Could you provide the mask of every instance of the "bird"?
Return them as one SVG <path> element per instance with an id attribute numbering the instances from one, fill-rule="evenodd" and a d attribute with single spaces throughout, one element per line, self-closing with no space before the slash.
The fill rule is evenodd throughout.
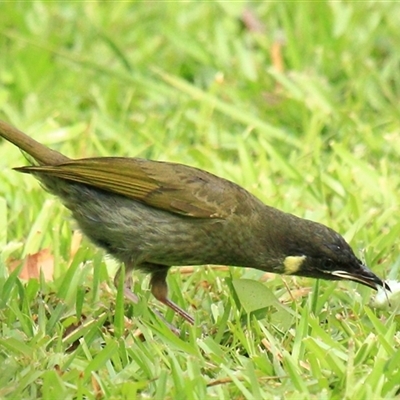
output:
<path id="1" fill-rule="evenodd" d="M 171 300 L 168 295 L 167 274 L 171 266 L 206 265 L 214 264 L 252 268 L 272 273 L 328 280 L 345 280 L 354 281 L 376 290 L 380 287 L 390 290 L 387 284 L 358 259 L 350 246 L 340 234 L 325 225 L 284 212 L 267 205 L 241 186 L 203 170 L 182 164 L 129 157 L 99 157 L 72 159 L 40 143 L 6 122 L 0 120 L 0 136 L 12 143 L 29 156 L 30 165 L 14 168 L 20 172 L 30 174 L 39 180 L 46 190 L 58 197 L 71 212 L 82 232 L 96 245 L 125 265 L 126 277 L 136 269 L 150 274 L 150 288 L 155 298 L 193 325 L 195 320 L 189 313 Z M 123 293 L 135 303 L 138 299 L 125 281 Z M 118 284 L 120 269 L 113 281 Z"/>

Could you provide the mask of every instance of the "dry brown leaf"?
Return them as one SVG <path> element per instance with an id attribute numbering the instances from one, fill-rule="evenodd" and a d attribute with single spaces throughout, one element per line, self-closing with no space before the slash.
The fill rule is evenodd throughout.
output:
<path id="1" fill-rule="evenodd" d="M 49 249 L 43 249 L 38 252 L 34 254 L 30 254 L 26 256 L 25 260 L 23 260 L 23 266 L 19 274 L 19 277 L 24 280 L 35 279 L 39 279 L 40 275 L 40 271 L 43 271 L 44 276 L 46 281 L 49 281 L 53 279 L 54 265 L 54 257 L 51 253 Z M 21 260 L 14 260 L 9 263 L 9 269 L 11 273 L 14 270 L 21 264 Z"/>

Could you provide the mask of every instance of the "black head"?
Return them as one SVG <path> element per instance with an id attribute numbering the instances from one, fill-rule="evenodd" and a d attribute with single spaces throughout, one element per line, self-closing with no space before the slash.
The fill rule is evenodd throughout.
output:
<path id="1" fill-rule="evenodd" d="M 363 264 L 355 255 L 353 251 L 341 235 L 329 228 L 321 224 L 306 220 L 301 220 L 300 224 L 297 223 L 287 243 L 289 254 L 284 261 L 284 273 L 327 280 L 348 280 L 355 281 L 377 290 L 378 286 L 384 287 L 389 290 L 387 284 L 378 277 Z"/>

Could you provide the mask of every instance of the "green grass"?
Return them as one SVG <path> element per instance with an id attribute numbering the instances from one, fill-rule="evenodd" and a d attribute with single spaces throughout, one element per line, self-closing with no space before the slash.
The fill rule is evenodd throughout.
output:
<path id="1" fill-rule="evenodd" d="M 399 247 L 400 136 L 399 121 L 399 28 L 400 8 L 396 2 L 254 2 L 248 5 L 265 29 L 251 32 L 240 21 L 246 2 L 34 2 L 3 2 L 0 6 L 0 117 L 70 157 L 117 155 L 133 156 L 178 162 L 202 168 L 241 184 L 269 205 L 325 224 L 342 233 L 355 250 L 378 275 L 398 280 L 400 264 Z M 157 303 L 148 292 L 148 276 L 134 275 L 139 305 L 127 304 L 111 283 L 118 265 L 84 239 L 76 253 L 70 251 L 75 224 L 60 203 L 44 192 L 34 178 L 11 171 L 11 167 L 25 165 L 24 157 L 8 142 L 0 145 L 0 333 L 0 399 L 93 399 L 97 398 L 217 399 L 349 399 L 394 398 L 400 389 L 400 354 L 399 315 L 370 308 L 371 290 L 349 282 L 332 283 L 307 279 L 267 276 L 253 270 L 197 267 L 190 274 L 174 269 L 168 278 L 172 299 L 195 315 L 196 327 L 190 327 Z M 36 279 L 20 282 L 17 270 L 10 272 L 10 261 L 47 249 L 54 258 L 54 280 Z M 242 293 L 247 286 L 259 292 L 261 309 L 247 315 Z M 271 47 L 283 37 L 285 43 L 282 49 L 285 71 L 278 71 L 271 63 Z M 181 328 L 180 338 L 171 333 L 152 310 L 159 309 L 167 320 Z"/>

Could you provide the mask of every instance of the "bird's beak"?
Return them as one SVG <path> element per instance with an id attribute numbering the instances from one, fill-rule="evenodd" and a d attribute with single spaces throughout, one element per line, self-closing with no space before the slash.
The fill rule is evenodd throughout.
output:
<path id="1" fill-rule="evenodd" d="M 365 266 L 361 264 L 355 273 L 351 273 L 353 272 L 339 270 L 335 271 L 330 271 L 330 274 L 340 279 L 350 280 L 353 281 L 358 282 L 364 285 L 372 288 L 376 290 L 380 287 L 382 287 L 390 292 L 390 288 L 387 283 L 383 281 Z"/>

